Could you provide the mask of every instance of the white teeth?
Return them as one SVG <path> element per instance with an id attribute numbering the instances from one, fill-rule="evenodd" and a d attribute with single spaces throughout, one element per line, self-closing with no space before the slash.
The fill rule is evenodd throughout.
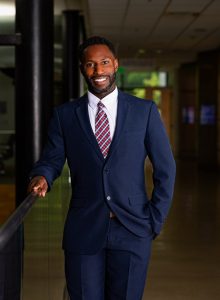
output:
<path id="1" fill-rule="evenodd" d="M 107 79 L 105 78 L 96 78 L 98 79 L 94 79 L 94 81 L 101 82 L 105 81 Z"/>

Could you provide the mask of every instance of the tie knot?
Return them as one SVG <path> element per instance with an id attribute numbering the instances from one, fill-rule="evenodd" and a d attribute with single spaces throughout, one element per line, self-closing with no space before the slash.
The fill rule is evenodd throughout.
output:
<path id="1" fill-rule="evenodd" d="M 105 106 L 100 100 L 97 105 L 97 106 L 99 110 L 104 108 Z"/>

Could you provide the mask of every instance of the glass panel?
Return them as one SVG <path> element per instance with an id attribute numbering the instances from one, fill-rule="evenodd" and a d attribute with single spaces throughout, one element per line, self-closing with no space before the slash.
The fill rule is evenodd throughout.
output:
<path id="1" fill-rule="evenodd" d="M 30 300 L 49 299 L 58 300 L 62 299 L 65 292 L 64 261 L 62 247 L 62 239 L 64 223 L 69 204 L 69 202 L 71 191 L 69 180 L 69 172 L 67 166 L 65 166 L 62 175 L 54 184 L 51 191 L 49 192 L 45 198 L 39 198 L 29 214 L 26 218 L 24 224 L 24 231 L 25 241 L 24 245 L 23 272 L 22 297 L 23 300 Z"/>
<path id="2" fill-rule="evenodd" d="M 0 226 L 5 222 L 15 209 L 15 142 L 15 117 L 14 84 L 15 57 L 14 55 L 15 49 L 11 46 L 1 46 L 0 49 Z M 6 245 L 5 248 L 0 250 L 0 299 L 18 299 L 20 292 L 20 280 L 22 268 L 22 226 L 21 226 Z M 0 6 L 0 34 L 14 34 L 15 30 L 15 1 L 1 1 Z"/>
<path id="3" fill-rule="evenodd" d="M 15 208 L 15 185 L 14 187 L 15 180 L 14 175 L 15 177 L 15 129 L 14 106 L 14 90 L 13 79 L 9 70 L 9 69 L 2 68 L 0 63 L 0 86 L 5 88 L 0 88 L 0 200 L 0 224 L 3 224 Z"/>
<path id="4" fill-rule="evenodd" d="M 15 189 L 14 185 L 15 161 L 15 155 L 14 151 L 15 145 L 14 137 L 15 131 L 15 121 L 14 82 L 14 70 L 15 68 L 14 47 L 10 46 L 1 46 L 0 49 L 0 223 L 2 225 L 15 208 Z M 3 1 L 0 5 L 0 34 L 14 34 L 15 30 L 15 5 L 14 1 L 7 2 Z"/>

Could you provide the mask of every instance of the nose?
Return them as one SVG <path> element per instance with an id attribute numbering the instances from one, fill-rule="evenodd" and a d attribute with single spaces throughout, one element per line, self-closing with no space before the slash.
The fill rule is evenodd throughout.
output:
<path id="1" fill-rule="evenodd" d="M 96 64 L 95 67 L 94 71 L 96 75 L 97 74 L 98 75 L 103 74 L 103 68 L 101 64 Z"/>

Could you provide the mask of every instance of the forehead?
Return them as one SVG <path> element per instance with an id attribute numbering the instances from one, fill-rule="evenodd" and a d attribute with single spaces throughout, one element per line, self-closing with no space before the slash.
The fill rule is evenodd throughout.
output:
<path id="1" fill-rule="evenodd" d="M 114 55 L 108 47 L 108 46 L 100 44 L 96 44 L 98 45 L 92 45 L 87 47 L 84 51 L 83 59 L 87 61 L 90 60 L 98 60 L 102 59 L 107 58 L 115 59 Z"/>

